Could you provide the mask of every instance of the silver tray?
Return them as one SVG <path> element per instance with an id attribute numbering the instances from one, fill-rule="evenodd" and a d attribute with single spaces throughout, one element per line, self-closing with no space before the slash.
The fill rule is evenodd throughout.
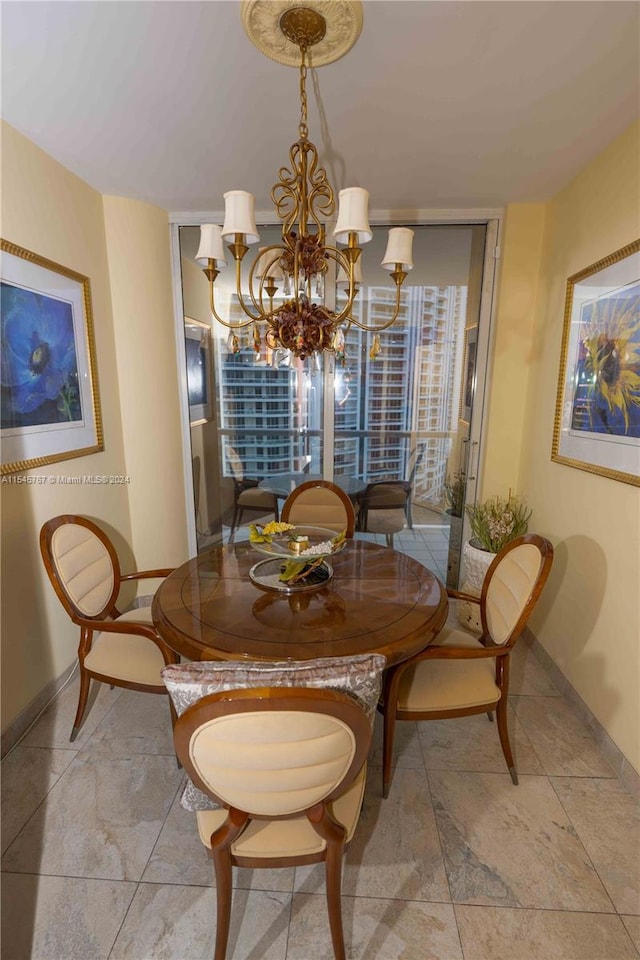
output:
<path id="1" fill-rule="evenodd" d="M 284 583 L 278 580 L 283 562 L 283 557 L 275 557 L 260 561 L 250 568 L 249 575 L 251 580 L 254 584 L 262 589 L 275 591 L 287 595 L 314 591 L 322 588 L 330 581 L 333 575 L 333 567 L 325 560 L 314 570 L 312 576 L 317 575 L 313 582 L 304 581 L 293 584 Z"/>

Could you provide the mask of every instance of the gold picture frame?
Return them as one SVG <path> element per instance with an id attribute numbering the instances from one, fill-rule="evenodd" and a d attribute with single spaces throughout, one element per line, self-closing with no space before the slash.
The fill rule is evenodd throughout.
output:
<path id="1" fill-rule="evenodd" d="M 568 278 L 551 457 L 553 461 L 636 486 L 640 486 L 640 239 Z"/>
<path id="2" fill-rule="evenodd" d="M 90 286 L 88 277 L 3 239 L 1 245 L 0 289 L 1 294 L 0 333 L 3 358 L 0 381 L 0 409 L 1 475 L 11 474 L 103 451 L 104 444 L 98 382 Z"/>

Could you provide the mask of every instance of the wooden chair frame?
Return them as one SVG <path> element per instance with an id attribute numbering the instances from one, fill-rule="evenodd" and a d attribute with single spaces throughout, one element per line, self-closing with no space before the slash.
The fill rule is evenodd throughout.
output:
<path id="1" fill-rule="evenodd" d="M 283 522 L 289 522 L 290 511 L 292 506 L 301 494 L 306 491 L 317 487 L 331 490 L 340 500 L 344 506 L 347 516 L 347 520 L 345 530 L 345 537 L 352 538 L 355 531 L 355 512 L 354 507 L 350 498 L 341 487 L 331 481 L 319 480 L 311 480 L 301 484 L 292 491 L 287 498 L 283 506 L 281 514 L 281 518 Z"/>
<path id="2" fill-rule="evenodd" d="M 508 543 L 494 559 L 486 574 L 480 598 L 449 589 L 446 594 L 453 599 L 469 601 L 480 605 L 482 628 L 478 648 L 430 645 L 410 659 L 390 668 L 385 675 L 382 698 L 379 708 L 384 716 L 383 753 L 383 797 L 388 796 L 392 778 L 392 756 L 396 720 L 419 720 L 444 719 L 487 712 L 491 720 L 495 709 L 501 746 L 514 786 L 518 780 L 508 733 L 507 715 L 509 680 L 509 659 L 511 650 L 529 618 L 548 577 L 553 559 L 553 547 L 549 541 L 537 534 L 527 534 Z M 470 707 L 428 712 L 404 711 L 397 706 L 399 684 L 404 672 L 413 665 L 423 660 L 447 659 L 459 660 L 495 658 L 496 684 L 500 690 L 500 696 L 493 702 Z M 523 544 L 532 544 L 540 550 L 541 566 L 536 580 L 519 618 L 505 642 L 499 645 L 494 642 L 488 629 L 486 613 L 486 598 L 492 576 L 506 555 Z"/>
<path id="3" fill-rule="evenodd" d="M 160 637 L 151 624 L 127 620 L 121 623 L 117 620 L 122 614 L 115 604 L 123 582 L 136 580 L 167 577 L 173 569 L 156 569 L 122 574 L 117 554 L 113 545 L 105 533 L 95 523 L 80 515 L 62 515 L 45 522 L 40 533 L 40 549 L 46 571 L 57 596 L 72 621 L 80 627 L 80 640 L 78 651 L 80 678 L 80 690 L 77 710 L 70 738 L 71 743 L 75 740 L 80 728 L 88 698 L 91 678 L 110 685 L 151 693 L 167 695 L 167 691 L 160 680 L 158 686 L 129 681 L 94 672 L 85 667 L 84 661 L 91 648 L 94 632 L 106 632 L 142 636 L 154 643 L 161 652 L 166 665 L 178 663 L 180 658 Z M 75 524 L 86 528 L 100 540 L 108 552 L 112 564 L 114 581 L 111 593 L 103 608 L 93 616 L 88 616 L 80 611 L 67 592 L 58 571 L 52 551 L 52 538 L 55 531 L 64 524 Z M 170 702 L 171 718 L 175 721 L 174 705 Z"/>
<path id="4" fill-rule="evenodd" d="M 343 855 L 346 844 L 346 830 L 331 814 L 326 805 L 343 794 L 360 772 L 366 760 L 371 740 L 371 725 L 362 708 L 349 695 L 328 689 L 271 687 L 267 688 L 241 689 L 208 695 L 187 709 L 178 719 L 174 728 L 174 740 L 177 757 L 195 785 L 228 812 L 225 822 L 211 835 L 208 853 L 213 860 L 216 880 L 217 922 L 214 960 L 225 960 L 229 934 L 232 897 L 232 865 L 252 868 L 296 866 L 325 861 L 327 907 L 335 960 L 345 960 L 345 952 L 341 905 L 341 879 Z M 231 847 L 253 819 L 271 820 L 290 819 L 291 813 L 275 816 L 260 816 L 231 807 L 211 790 L 198 774 L 190 755 L 190 742 L 194 733 L 202 724 L 218 717 L 256 711 L 298 711 L 326 714 L 341 720 L 352 730 L 355 740 L 355 753 L 350 765 L 340 782 L 322 801 L 303 811 L 316 832 L 325 842 L 325 850 L 318 853 L 287 857 L 258 858 L 234 855 Z"/>

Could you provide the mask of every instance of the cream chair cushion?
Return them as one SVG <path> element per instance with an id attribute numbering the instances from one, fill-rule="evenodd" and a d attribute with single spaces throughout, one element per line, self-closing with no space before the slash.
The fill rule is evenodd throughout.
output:
<path id="1" fill-rule="evenodd" d="M 314 525 L 341 532 L 347 528 L 348 524 L 347 512 L 343 503 L 337 495 L 330 489 L 319 486 L 301 492 L 290 505 L 288 517 L 288 522 L 297 525 L 305 524 Z"/>
<path id="2" fill-rule="evenodd" d="M 398 696 L 398 709 L 402 711 L 425 712 L 464 708 L 497 702 L 502 694 L 495 681 L 495 658 L 471 660 L 444 660 L 428 659 L 419 662 L 405 671 L 400 680 Z M 480 647 L 476 639 L 466 632 L 446 627 L 437 637 L 437 646 L 459 646 L 467 648 Z"/>
<path id="3" fill-rule="evenodd" d="M 133 634 L 121 634 L 106 632 L 94 634 L 91 650 L 85 658 L 84 665 L 89 671 L 117 679 L 146 684 L 164 688 L 161 672 L 165 665 L 165 661 L 158 647 L 148 638 Z M 152 625 L 151 607 L 142 607 L 125 612 L 116 622 L 121 623 L 131 621 Z"/>
<path id="4" fill-rule="evenodd" d="M 264 857 L 268 858 L 317 854 L 325 849 L 325 843 L 304 815 L 276 821 L 252 820 L 232 847 L 233 855 L 248 857 Z M 347 791 L 328 806 L 330 811 L 346 830 L 346 842 L 350 840 L 355 830 L 363 800 L 366 778 L 366 764 Z M 203 843 L 210 848 L 210 837 L 225 821 L 227 814 L 225 808 L 198 812 L 197 819 L 199 833 Z"/>
<path id="5" fill-rule="evenodd" d="M 489 633 L 495 643 L 502 644 L 507 641 L 523 611 L 539 574 L 543 560 L 539 548 L 534 544 L 520 544 L 509 552 L 500 562 L 494 571 L 487 591 L 486 602 L 486 616 Z"/>
<path id="6" fill-rule="evenodd" d="M 51 551 L 62 583 L 70 599 L 85 616 L 94 617 L 100 614 L 105 608 L 111 596 L 114 586 L 114 571 L 110 555 L 101 540 L 90 530 L 81 524 L 67 523 L 57 528 L 53 533 L 51 539 Z"/>
<path id="7" fill-rule="evenodd" d="M 384 509 L 368 510 L 367 515 L 366 527 L 367 532 L 385 534 L 390 534 L 399 532 L 405 528 L 405 520 L 404 505 L 399 509 Z"/>

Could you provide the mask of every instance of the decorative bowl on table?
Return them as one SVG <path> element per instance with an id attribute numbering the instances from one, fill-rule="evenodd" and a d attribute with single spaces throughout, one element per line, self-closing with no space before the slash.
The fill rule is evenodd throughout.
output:
<path id="1" fill-rule="evenodd" d="M 260 561 L 250 569 L 250 578 L 257 586 L 289 593 L 320 588 L 332 577 L 333 571 L 327 559 L 343 550 L 348 543 L 344 531 L 338 534 L 326 528 L 307 525 L 294 525 L 274 521 L 264 526 L 250 524 L 250 543 L 257 551 L 271 557 L 270 561 Z"/>

